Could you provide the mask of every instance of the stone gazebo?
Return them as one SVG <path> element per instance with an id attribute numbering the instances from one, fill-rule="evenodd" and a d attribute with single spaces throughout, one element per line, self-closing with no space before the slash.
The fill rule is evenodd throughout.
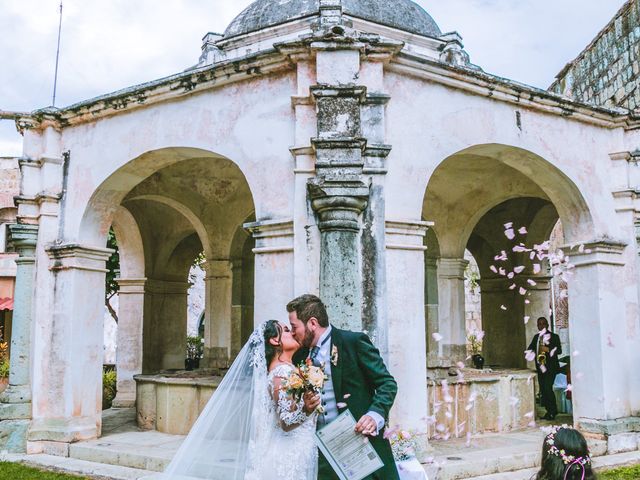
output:
<path id="1" fill-rule="evenodd" d="M 571 253 L 576 272 L 570 286 L 571 346 L 584 354 L 573 358 L 574 378 L 574 420 L 581 427 L 612 438 L 637 428 L 640 409 L 640 375 L 628 375 L 640 364 L 639 283 L 637 236 L 639 171 L 631 153 L 640 146 L 640 119 L 625 110 L 598 108 L 488 74 L 470 62 L 458 33 L 443 34 L 429 14 L 411 0 L 257 0 L 239 15 L 223 35 L 207 34 L 198 65 L 184 72 L 60 109 L 45 109 L 18 116 L 17 124 L 24 136 L 18 221 L 10 232 L 19 253 L 10 386 L 0 399 L 0 449 L 64 452 L 70 443 L 101 436 L 102 332 L 107 232 L 113 227 L 121 250 L 121 294 L 118 352 L 118 406 L 132 405 L 136 397 L 135 375 L 182 368 L 186 325 L 187 274 L 195 256 L 204 251 L 206 276 L 205 362 L 209 368 L 227 364 L 255 324 L 269 318 L 286 318 L 285 304 L 298 293 L 319 293 L 328 305 L 332 322 L 339 327 L 370 332 L 401 388 L 390 420 L 427 437 L 429 410 L 427 367 L 446 368 L 465 360 L 464 250 L 473 253 L 479 268 L 487 364 L 518 371 L 527 366 L 523 356 L 531 332 L 521 318 L 545 313 L 548 279 L 542 272 L 530 297 L 515 296 L 508 283 L 490 269 L 495 255 L 505 248 L 504 222 L 527 226 L 526 244 L 540 243 L 561 220 L 567 244 L 586 246 Z M 514 256 L 504 265 L 512 270 L 521 259 Z"/>

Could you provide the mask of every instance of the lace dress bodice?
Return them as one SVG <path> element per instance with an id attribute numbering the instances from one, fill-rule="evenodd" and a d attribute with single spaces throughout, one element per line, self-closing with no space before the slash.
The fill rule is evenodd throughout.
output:
<path id="1" fill-rule="evenodd" d="M 265 474 L 264 479 L 301 480 L 315 480 L 317 473 L 317 448 L 315 443 L 316 417 L 315 413 L 309 416 L 305 413 L 303 399 L 297 401 L 288 394 L 283 387 L 276 391 L 282 380 L 287 379 L 295 369 L 294 365 L 285 364 L 275 367 L 268 375 L 269 391 L 274 402 L 273 417 L 275 436 L 271 445 L 269 456 L 273 460 L 271 476 Z"/>

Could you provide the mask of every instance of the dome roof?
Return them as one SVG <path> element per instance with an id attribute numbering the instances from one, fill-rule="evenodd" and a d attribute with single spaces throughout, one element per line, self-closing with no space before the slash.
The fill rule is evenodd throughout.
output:
<path id="1" fill-rule="evenodd" d="M 410 0 L 342 0 L 343 12 L 348 15 L 420 35 L 435 37 L 440 36 L 441 32 L 438 26 L 431 16 L 421 7 Z M 225 32 L 224 37 L 231 37 L 267 28 L 293 20 L 319 14 L 319 0 L 256 0 L 233 20 Z"/>

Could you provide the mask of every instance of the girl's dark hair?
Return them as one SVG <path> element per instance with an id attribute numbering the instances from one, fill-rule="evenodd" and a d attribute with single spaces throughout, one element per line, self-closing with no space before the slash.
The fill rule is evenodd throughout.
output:
<path id="1" fill-rule="evenodd" d="M 547 444 L 548 435 L 543 442 L 541 468 L 535 478 L 537 480 L 564 480 L 566 474 L 566 480 L 582 480 L 583 468 L 580 464 L 565 464 L 562 458 L 549 452 L 551 445 Z M 589 456 L 589 450 L 584 436 L 578 431 L 572 428 L 559 428 L 554 436 L 554 444 L 558 450 L 564 450 L 566 454 L 577 458 Z M 590 461 L 584 467 L 584 480 L 594 480 L 597 478 L 592 469 Z"/>
<path id="2" fill-rule="evenodd" d="M 273 345 L 270 343 L 270 339 L 277 338 L 279 346 L 281 344 L 282 328 L 277 320 L 270 320 L 266 322 L 264 331 L 265 353 L 267 367 L 269 366 L 273 359 L 277 354 L 281 353 L 281 348 Z"/>

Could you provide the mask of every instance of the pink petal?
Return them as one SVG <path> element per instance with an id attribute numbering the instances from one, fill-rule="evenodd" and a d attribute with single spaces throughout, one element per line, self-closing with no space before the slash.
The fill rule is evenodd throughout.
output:
<path id="1" fill-rule="evenodd" d="M 443 338 L 443 337 L 440 333 L 436 332 L 432 334 L 433 339 L 437 342 L 440 342 Z"/>
<path id="2" fill-rule="evenodd" d="M 526 228 L 527 227 L 522 227 L 517 231 L 522 235 L 526 235 L 528 232 Z"/>
<path id="3" fill-rule="evenodd" d="M 514 270 L 515 273 L 518 274 L 522 273 L 525 269 L 525 267 L 523 266 L 517 266 Z"/>

